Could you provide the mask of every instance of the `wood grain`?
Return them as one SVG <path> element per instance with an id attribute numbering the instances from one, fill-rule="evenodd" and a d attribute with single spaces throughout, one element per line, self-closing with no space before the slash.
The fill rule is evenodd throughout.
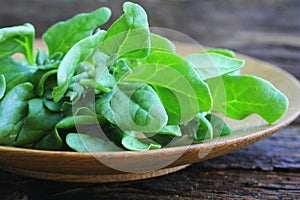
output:
<path id="1" fill-rule="evenodd" d="M 169 175 L 151 179 L 131 182 L 98 184 L 68 183 L 63 183 L 44 181 L 14 175 L 0 170 L 0 199 L 16 197 L 15 199 L 49 199 L 66 199 L 81 200 L 88 199 L 92 200 L 101 199 L 242 199 L 295 199 L 300 198 L 300 188 L 299 184 L 300 180 L 300 153 L 299 148 L 300 134 L 300 126 L 294 125 L 280 131 L 268 138 L 238 151 L 213 159 L 192 165 L 184 170 Z"/>

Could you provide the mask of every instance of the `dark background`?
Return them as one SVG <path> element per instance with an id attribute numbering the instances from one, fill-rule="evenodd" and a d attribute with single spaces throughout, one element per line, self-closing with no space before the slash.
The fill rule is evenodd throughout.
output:
<path id="1" fill-rule="evenodd" d="M 195 164 L 182 171 L 169 175 L 151 179 L 123 183 L 85 184 L 59 183 L 26 178 L 0 170 L 0 199 L 16 200 L 39 199 L 158 199 L 300 199 L 300 181 L 300 122 L 299 118 L 292 125 L 261 141 L 235 152 L 210 160 Z M 146 1 L 134 1 L 141 4 L 148 13 L 151 27 L 162 27 L 172 29 L 187 34 L 202 45 L 228 48 L 266 61 L 285 69 L 300 80 L 300 0 L 194 0 L 148 0 Z M 38 38 L 51 25 L 56 22 L 67 19 L 77 13 L 91 11 L 104 5 L 112 8 L 113 16 L 109 24 L 121 14 L 121 6 L 124 1 L 94 0 L 0 0 L 0 27 L 18 25 L 30 21 L 36 28 Z"/>

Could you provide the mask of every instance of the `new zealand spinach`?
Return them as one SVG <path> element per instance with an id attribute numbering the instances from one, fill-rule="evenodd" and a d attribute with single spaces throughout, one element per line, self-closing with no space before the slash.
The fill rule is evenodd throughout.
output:
<path id="1" fill-rule="evenodd" d="M 172 145 L 184 145 L 230 134 L 231 130 L 219 116 L 212 112 L 218 112 L 234 119 L 243 119 L 253 114 L 258 114 L 270 124 L 276 122 L 288 109 L 288 98 L 267 81 L 254 76 L 236 74 L 244 65 L 244 61 L 236 59 L 233 51 L 225 49 L 211 49 L 181 57 L 175 53 L 175 45 L 167 38 L 150 32 L 147 15 L 142 6 L 126 1 L 123 6 L 124 14 L 113 23 L 107 31 L 98 28 L 107 22 L 112 14 L 106 6 L 89 13 L 80 14 L 66 21 L 55 24 L 46 31 L 42 37 L 48 47 L 49 52 L 39 49 L 35 52 L 33 48 L 35 28 L 30 24 L 0 29 L 0 144 L 52 150 L 72 150 L 82 152 L 98 152 L 128 150 L 139 151 L 162 148 L 173 141 Z M 24 60 L 15 60 L 13 56 L 16 52 L 24 55 Z M 94 133 L 96 125 L 100 127 L 104 134 Z"/>

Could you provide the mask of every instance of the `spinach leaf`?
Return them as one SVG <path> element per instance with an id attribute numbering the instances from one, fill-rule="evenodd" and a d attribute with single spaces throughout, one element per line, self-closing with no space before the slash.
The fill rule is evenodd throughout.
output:
<path id="1" fill-rule="evenodd" d="M 57 23 L 51 27 L 44 33 L 42 37 L 48 46 L 49 52 L 51 56 L 57 52 L 61 52 L 65 54 L 77 43 L 81 40 L 92 35 L 95 29 L 101 25 L 102 25 L 108 21 L 111 15 L 111 12 L 109 8 L 104 7 L 96 10 L 90 13 L 85 13 L 77 15 L 70 19 L 66 21 Z"/>
<path id="2" fill-rule="evenodd" d="M 150 34 L 151 47 L 151 51 L 165 51 L 171 53 L 175 53 L 175 46 L 171 41 L 164 37 L 153 33 Z"/>
<path id="3" fill-rule="evenodd" d="M 117 86 L 112 97 L 111 102 L 111 106 L 115 123 L 124 131 L 149 132 L 153 132 L 158 131 L 163 128 L 166 124 L 168 119 L 166 112 L 162 103 L 156 93 L 149 85 L 137 83 L 127 83 L 121 84 L 120 82 Z"/>
<path id="4" fill-rule="evenodd" d="M 37 70 L 37 68 L 35 67 L 23 65 L 17 62 L 13 59 L 9 57 L 1 60 L 0 61 L 0 74 L 4 75 L 6 83 L 6 90 L 7 92 L 17 85 L 18 85 L 22 83 L 31 81 L 34 74 Z"/>
<path id="5" fill-rule="evenodd" d="M 124 132 L 123 135 L 122 141 L 121 142 L 124 147 L 129 150 L 136 151 L 143 151 L 153 149 L 157 149 L 161 148 L 161 145 L 157 144 L 150 144 L 142 142 L 135 137 L 132 132 L 128 133 Z"/>
<path id="6" fill-rule="evenodd" d="M 226 100 L 224 97 L 224 92 L 217 83 L 216 79 L 212 79 L 206 80 L 211 90 L 212 94 L 214 98 L 214 105 L 213 110 L 218 111 L 233 119 L 243 119 L 248 116 L 252 114 L 258 114 L 269 123 L 271 124 L 278 120 L 286 111 L 288 107 L 288 100 L 286 96 L 277 89 L 269 82 L 260 78 L 253 76 L 244 75 L 238 76 L 225 75 L 221 77 L 223 82 L 225 93 Z"/>
<path id="7" fill-rule="evenodd" d="M 212 99 L 207 84 L 203 82 L 198 74 L 189 63 L 179 56 L 166 52 L 158 52 L 153 52 L 147 57 L 146 62 L 147 64 L 139 66 L 133 69 L 132 73 L 124 77 L 120 82 L 140 82 L 149 84 L 154 87 L 168 114 L 169 119 L 168 122 L 169 125 L 178 125 L 189 121 L 198 113 L 202 111 L 209 111 L 212 106 Z"/>
<path id="8" fill-rule="evenodd" d="M 95 50 L 95 49 L 100 43 L 104 38 L 106 32 L 104 31 L 99 31 L 94 35 L 84 39 L 80 41 L 71 48 L 65 56 L 61 62 L 58 68 L 57 77 L 57 82 L 58 86 L 53 90 L 53 97 L 55 101 L 59 101 L 67 90 L 72 81 L 73 76 L 80 63 L 87 59 L 90 55 L 91 57 Z"/>
<path id="9" fill-rule="evenodd" d="M 114 88 L 116 84 L 116 80 L 114 76 L 111 74 L 106 66 L 106 61 L 107 63 L 108 56 L 100 52 L 96 51 L 93 56 L 94 62 L 94 66 L 90 66 L 90 69 L 83 69 L 81 74 L 78 75 L 78 80 L 77 80 L 81 86 L 85 86 L 87 87 L 96 89 L 96 94 L 103 93 L 108 93 Z M 82 75 L 86 74 L 87 73 L 86 77 L 82 77 Z"/>
<path id="10" fill-rule="evenodd" d="M 44 137 L 34 145 L 34 148 L 40 149 L 57 150 L 61 149 L 63 145 L 63 140 L 60 134 L 60 130 L 66 130 L 66 131 L 74 129 L 77 126 L 84 125 L 97 124 L 96 116 L 92 115 L 88 114 L 90 115 L 67 116 L 57 123 L 53 131 Z"/>
<path id="11" fill-rule="evenodd" d="M 182 136 L 182 134 L 179 126 L 175 125 L 168 125 L 164 127 L 159 131 L 158 135 L 159 134 L 164 135 L 179 136 Z"/>
<path id="12" fill-rule="evenodd" d="M 35 34 L 35 30 L 34 28 L 31 24 L 27 23 L 26 24 L 19 26 L 17 26 L 5 28 L 0 29 L 0 60 L 13 54 L 19 52 L 24 54 L 26 59 L 27 59 L 28 64 L 32 65 L 34 64 L 33 45 Z"/>
<path id="13" fill-rule="evenodd" d="M 48 71 L 42 75 L 41 79 L 39 81 L 37 89 L 37 93 L 40 98 L 44 93 L 45 85 L 46 80 L 50 77 L 57 74 L 57 70 L 55 69 Z"/>
<path id="14" fill-rule="evenodd" d="M 60 113 L 55 113 L 48 110 L 43 104 L 43 100 L 35 98 L 35 99 L 30 100 L 28 103 L 28 114 L 23 123 L 23 125 L 19 134 L 15 142 L 15 145 L 21 146 L 31 144 L 36 142 L 49 132 L 51 132 L 54 128 L 57 123 L 61 120 L 62 116 Z"/>
<path id="15" fill-rule="evenodd" d="M 221 136 L 223 136 L 231 134 L 232 130 L 227 126 L 223 119 L 216 115 L 212 114 L 209 114 L 205 116 L 211 124 L 213 129 L 213 137 L 215 138 Z"/>
<path id="16" fill-rule="evenodd" d="M 106 141 L 100 138 L 92 136 L 86 134 L 76 133 L 69 133 L 66 137 L 66 142 L 69 147 L 74 150 L 78 152 L 109 152 L 120 151 L 121 149 L 116 146 L 109 141 Z"/>
<path id="17" fill-rule="evenodd" d="M 215 53 L 223 55 L 231 58 L 235 58 L 235 54 L 234 51 L 228 49 L 218 48 L 211 48 L 213 49 L 209 49 L 206 51 L 205 52 L 211 53 Z"/>
<path id="18" fill-rule="evenodd" d="M 111 25 L 107 32 L 104 43 L 100 47 L 100 51 L 108 55 L 112 55 L 117 54 L 122 57 L 126 57 L 141 58 L 146 57 L 149 53 L 150 49 L 150 35 L 148 22 L 147 15 L 143 8 L 137 4 L 129 2 L 125 2 L 123 5 L 124 14 Z"/>
<path id="19" fill-rule="evenodd" d="M 119 59 L 115 65 L 112 69 L 113 72 L 112 72 L 116 80 L 120 80 L 123 76 L 129 73 L 132 73 L 132 71 L 127 59 L 123 58 L 124 59 Z"/>
<path id="20" fill-rule="evenodd" d="M 95 69 L 95 73 L 94 78 L 97 85 L 101 85 L 104 88 L 108 88 L 113 89 L 116 84 L 116 80 L 114 76 L 111 74 L 110 73 L 106 65 L 107 60 L 108 58 L 109 57 L 104 54 L 99 52 L 96 52 L 94 55 Z"/>
<path id="21" fill-rule="evenodd" d="M 0 101 L 2 99 L 5 93 L 6 89 L 6 87 L 5 76 L 1 74 L 0 77 Z"/>
<path id="22" fill-rule="evenodd" d="M 38 52 L 36 58 L 36 62 L 40 70 L 47 70 L 56 69 L 58 66 L 60 62 L 62 57 L 63 57 L 63 54 L 59 52 L 60 53 L 55 53 L 52 57 L 48 57 L 50 56 L 43 50 L 41 49 L 38 49 Z"/>
<path id="23" fill-rule="evenodd" d="M 62 150 L 63 142 L 62 138 L 60 137 L 58 133 L 53 130 L 48 134 L 43 137 L 43 138 L 33 145 L 34 150 L 35 149 L 48 150 Z"/>
<path id="24" fill-rule="evenodd" d="M 62 100 L 58 102 L 54 102 L 51 97 L 51 99 L 50 99 L 46 97 L 43 97 L 43 102 L 45 107 L 49 110 L 53 112 L 59 112 L 63 111 L 62 106 L 62 104 L 65 102 Z"/>
<path id="25" fill-rule="evenodd" d="M 197 119 L 199 123 L 198 128 L 198 129 L 194 134 L 194 141 L 201 141 L 207 139 L 212 139 L 213 137 L 213 127 L 209 121 L 203 114 L 200 113 L 196 115 L 196 121 Z"/>
<path id="26" fill-rule="evenodd" d="M 113 124 L 117 124 L 116 123 L 114 119 L 113 111 L 110 104 L 113 94 L 113 92 L 106 94 L 102 96 L 96 100 L 95 105 L 96 112 L 100 121 L 101 121 L 101 118 L 105 118 L 108 121 Z"/>
<path id="27" fill-rule="evenodd" d="M 26 82 L 16 86 L 6 94 L 0 103 L 0 114 L 1 118 L 0 125 L 0 144 L 8 145 L 12 145 L 14 142 L 23 124 L 23 120 L 27 113 L 28 104 L 28 100 L 32 98 L 33 94 L 33 84 Z"/>
<path id="28" fill-rule="evenodd" d="M 238 70 L 243 67 L 245 62 L 242 60 L 240 60 L 232 58 L 219 54 L 212 52 L 208 52 L 210 53 L 205 53 L 191 54 L 187 56 L 186 57 L 187 61 L 193 66 L 204 80 L 224 75 L 235 71 Z"/>

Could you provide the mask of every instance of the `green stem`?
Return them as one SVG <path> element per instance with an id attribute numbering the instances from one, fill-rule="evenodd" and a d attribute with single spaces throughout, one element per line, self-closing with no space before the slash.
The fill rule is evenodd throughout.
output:
<path id="1" fill-rule="evenodd" d="M 28 38 L 25 37 L 25 41 L 23 41 L 19 39 L 15 39 L 16 43 L 17 42 L 24 47 L 25 51 L 25 57 L 28 62 L 29 65 L 33 65 L 35 64 L 33 54 L 33 46 L 31 45 L 33 45 L 29 40 L 28 42 Z"/>
<path id="2" fill-rule="evenodd" d="M 108 88 L 107 88 L 102 85 L 97 83 L 96 81 L 89 79 L 81 79 L 79 82 L 80 85 L 85 86 L 99 90 L 103 92 L 104 93 L 108 93 L 112 90 Z"/>

